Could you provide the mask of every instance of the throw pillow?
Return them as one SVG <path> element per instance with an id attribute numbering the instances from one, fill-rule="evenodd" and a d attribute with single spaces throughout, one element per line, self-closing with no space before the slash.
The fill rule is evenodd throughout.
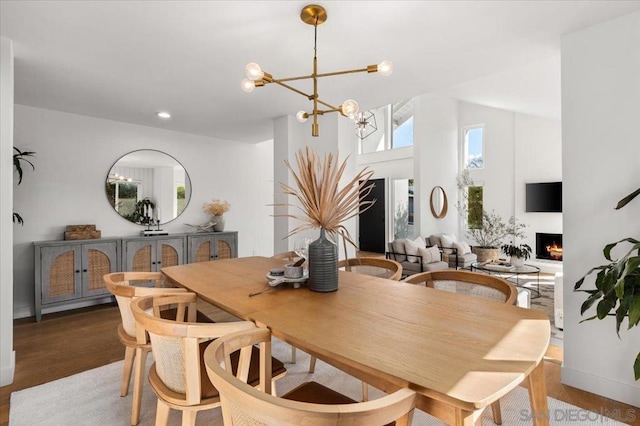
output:
<path id="1" fill-rule="evenodd" d="M 441 254 L 439 248 L 436 246 L 432 246 L 425 249 L 430 253 L 431 262 L 429 263 L 438 262 L 441 260 Z"/>
<path id="2" fill-rule="evenodd" d="M 440 235 L 441 245 L 441 246 L 446 248 L 450 248 L 453 246 L 454 238 L 453 239 L 450 235 L 442 234 Z"/>
<path id="3" fill-rule="evenodd" d="M 468 244 L 464 242 L 453 242 L 452 247 L 457 249 L 457 255 L 460 256 L 465 254 L 470 253 L 470 248 Z"/>
<path id="4" fill-rule="evenodd" d="M 442 251 L 444 251 L 444 253 L 451 254 L 453 251 L 449 249 L 453 247 L 454 239 L 452 236 L 445 234 L 441 234 L 440 237 L 441 243 L 441 247 L 446 248 Z"/>
<path id="5" fill-rule="evenodd" d="M 460 242 L 463 246 L 465 249 L 465 254 L 470 253 L 471 253 L 471 246 L 466 242 Z"/>
<path id="6" fill-rule="evenodd" d="M 405 252 L 407 255 L 407 260 L 413 263 L 417 263 L 419 259 L 417 256 L 419 255 L 419 249 L 423 247 L 417 242 L 413 240 L 407 239 L 404 241 Z"/>
<path id="7" fill-rule="evenodd" d="M 419 255 L 422 256 L 422 263 L 424 264 L 428 264 L 433 262 L 432 258 L 431 257 L 431 251 L 427 248 L 419 248 L 418 251 Z"/>
<path id="8" fill-rule="evenodd" d="M 416 242 L 420 247 L 425 248 L 427 247 L 425 240 L 420 236 L 419 236 L 413 241 Z"/>
<path id="9" fill-rule="evenodd" d="M 392 246 L 394 253 L 396 253 L 394 261 L 395 260 L 399 262 L 406 261 L 407 259 L 406 255 L 405 254 L 405 243 L 406 239 L 397 239 L 392 242 Z"/>

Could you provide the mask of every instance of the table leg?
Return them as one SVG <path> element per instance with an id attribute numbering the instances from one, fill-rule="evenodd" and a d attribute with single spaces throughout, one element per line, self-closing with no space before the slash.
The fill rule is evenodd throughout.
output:
<path id="1" fill-rule="evenodd" d="M 544 361 L 541 360 L 527 378 L 527 384 L 529 391 L 532 421 L 534 426 L 548 426 L 549 422 L 549 415 L 547 403 L 546 380 L 544 370 Z"/>

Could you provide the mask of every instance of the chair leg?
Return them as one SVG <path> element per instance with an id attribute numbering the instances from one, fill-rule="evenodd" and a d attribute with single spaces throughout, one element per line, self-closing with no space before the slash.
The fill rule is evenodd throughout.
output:
<path id="1" fill-rule="evenodd" d="M 363 402 L 365 402 L 369 400 L 368 387 L 367 382 L 366 384 L 363 380 L 362 384 L 362 388 Z"/>
<path id="2" fill-rule="evenodd" d="M 296 349 L 293 345 L 291 348 L 291 363 L 294 364 L 296 363 Z"/>
<path id="3" fill-rule="evenodd" d="M 502 425 L 502 419 L 501 414 L 500 401 L 498 400 L 491 405 L 494 423 L 498 425 Z"/>
<path id="4" fill-rule="evenodd" d="M 309 369 L 309 373 L 314 373 L 315 371 L 316 362 L 316 358 L 315 356 L 311 356 L 310 361 Z"/>
<path id="5" fill-rule="evenodd" d="M 158 398 L 155 426 L 167 426 L 168 422 L 170 407 Z"/>
<path id="6" fill-rule="evenodd" d="M 121 396 L 127 396 L 131 377 L 135 354 L 135 348 L 126 345 L 125 350 L 125 354 L 123 372 L 121 388 Z"/>
<path id="7" fill-rule="evenodd" d="M 197 411 L 193 410 L 184 410 L 182 413 L 182 426 L 195 426 L 196 422 Z"/>
<path id="8" fill-rule="evenodd" d="M 134 426 L 138 424 L 140 420 L 141 403 L 143 386 L 143 380 L 147 355 L 149 351 L 148 349 L 138 348 L 136 349 L 135 364 L 135 368 L 133 388 L 132 413 L 131 418 L 131 425 Z"/>

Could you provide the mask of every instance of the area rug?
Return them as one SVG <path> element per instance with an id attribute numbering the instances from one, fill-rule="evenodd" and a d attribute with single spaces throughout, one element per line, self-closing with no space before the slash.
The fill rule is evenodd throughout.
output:
<path id="1" fill-rule="evenodd" d="M 131 412 L 131 396 L 119 397 L 122 368 L 122 361 L 108 365 L 28 389 L 12 393 L 11 398 L 9 426 L 117 425 L 128 426 Z M 361 398 L 361 382 L 318 360 L 315 374 L 308 374 L 309 356 L 298 350 L 297 364 L 286 363 L 287 375 L 277 382 L 277 392 L 283 393 L 304 381 L 314 380 L 339 391 L 357 400 Z M 551 425 L 625 425 L 593 412 L 587 411 L 555 399 L 548 398 Z M 532 425 L 527 390 L 517 386 L 513 391 L 501 399 L 503 425 Z M 156 398 L 145 379 L 140 426 L 151 426 L 155 423 Z M 216 408 L 197 414 L 197 425 L 222 425 L 220 409 Z M 412 425 L 420 426 L 444 426 L 444 423 L 416 409 Z M 279 341 L 273 341 L 273 355 L 286 362 L 290 359 L 291 351 L 288 345 Z M 172 409 L 169 425 L 180 425 L 180 414 Z M 483 426 L 493 425 L 491 410 L 484 410 Z M 370 387 L 370 399 L 382 397 L 382 392 Z"/>

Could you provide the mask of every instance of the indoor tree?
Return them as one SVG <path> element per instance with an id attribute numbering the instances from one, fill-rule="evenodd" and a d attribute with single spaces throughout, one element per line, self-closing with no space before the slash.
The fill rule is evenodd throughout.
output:
<path id="1" fill-rule="evenodd" d="M 28 151 L 22 151 L 14 146 L 13 163 L 15 170 L 18 174 L 18 180 L 17 184 L 20 185 L 22 181 L 23 177 L 23 164 L 27 164 L 31 166 L 34 171 L 36 166 L 26 157 L 34 157 L 36 152 Z M 13 212 L 13 222 L 23 225 L 24 221 L 20 214 Z"/>
<path id="2" fill-rule="evenodd" d="M 575 285 L 574 291 L 587 292 L 588 296 L 581 306 L 581 316 L 597 302 L 595 315 L 585 318 L 582 322 L 594 319 L 603 319 L 613 314 L 616 319 L 616 331 L 619 337 L 620 327 L 626 317 L 628 321 L 628 329 L 638 325 L 640 321 L 640 240 L 632 237 L 628 237 L 613 243 L 607 244 L 603 250 L 603 255 L 608 263 L 591 268 Z M 631 248 L 619 259 L 612 259 L 611 252 L 619 243 Z M 617 203 L 616 210 L 622 208 L 640 194 L 640 187 Z M 584 282 L 586 277 L 596 272 L 595 289 L 589 290 L 580 289 Z M 640 380 L 640 353 L 638 353 L 634 365 L 634 372 L 635 380 Z"/>

